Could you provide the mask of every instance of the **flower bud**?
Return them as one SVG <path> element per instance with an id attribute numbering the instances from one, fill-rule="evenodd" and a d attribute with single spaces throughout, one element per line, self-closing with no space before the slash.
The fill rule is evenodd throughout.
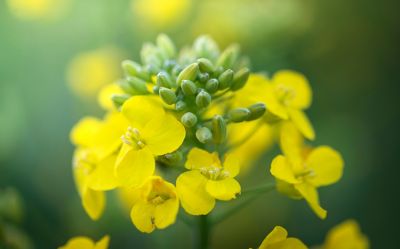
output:
<path id="1" fill-rule="evenodd" d="M 111 98 L 115 106 L 118 107 L 122 106 L 126 100 L 127 100 L 132 96 L 128 94 L 113 94 Z"/>
<path id="2" fill-rule="evenodd" d="M 171 105 L 175 103 L 177 99 L 177 98 L 173 90 L 164 87 L 160 87 L 159 94 L 159 95 L 164 102 L 169 105 Z"/>
<path id="3" fill-rule="evenodd" d="M 250 112 L 249 116 L 247 117 L 246 121 L 251 121 L 259 118 L 263 116 L 266 110 L 266 107 L 264 103 L 259 102 L 259 103 L 254 104 L 250 106 L 247 108 Z"/>
<path id="4" fill-rule="evenodd" d="M 218 89 L 219 83 L 217 79 L 213 78 L 209 80 L 208 80 L 205 86 L 205 89 L 210 93 L 215 93 Z"/>
<path id="5" fill-rule="evenodd" d="M 157 74 L 157 85 L 161 87 L 164 87 L 169 88 L 173 87 L 174 84 L 167 72 L 161 72 Z"/>
<path id="6" fill-rule="evenodd" d="M 204 108 L 208 106 L 211 102 L 211 98 L 210 94 L 203 90 L 202 89 L 196 97 L 196 105 L 201 108 Z"/>
<path id="7" fill-rule="evenodd" d="M 175 109 L 177 111 L 181 111 L 185 110 L 187 106 L 185 102 L 181 100 L 180 100 L 176 102 Z"/>
<path id="8" fill-rule="evenodd" d="M 231 84 L 233 79 L 234 74 L 233 70 L 229 69 L 228 69 L 222 73 L 219 77 L 219 88 L 220 90 L 228 88 Z"/>
<path id="9" fill-rule="evenodd" d="M 139 78 L 135 77 L 128 77 L 127 79 L 127 83 L 139 94 L 144 94 L 148 93 L 147 86 L 145 81 Z"/>
<path id="10" fill-rule="evenodd" d="M 166 35 L 165 34 L 161 34 L 159 35 L 158 36 L 156 42 L 159 49 L 165 54 L 167 58 L 173 58 L 176 54 L 176 49 L 174 44 L 170 38 Z"/>
<path id="11" fill-rule="evenodd" d="M 204 83 L 208 81 L 209 77 L 209 74 L 207 73 L 200 73 L 198 76 L 199 81 L 200 83 Z"/>
<path id="12" fill-rule="evenodd" d="M 238 122 L 242 122 L 246 120 L 250 114 L 250 113 L 249 109 L 245 108 L 238 108 L 231 110 L 228 114 L 229 121 L 237 123 Z"/>
<path id="13" fill-rule="evenodd" d="M 222 66 L 224 69 L 233 68 L 233 67 L 236 62 L 239 55 L 240 49 L 238 45 L 237 44 L 233 44 L 224 50 L 224 51 L 220 56 L 216 64 L 218 66 Z"/>
<path id="14" fill-rule="evenodd" d="M 117 81 L 117 83 L 123 91 L 129 94 L 133 95 L 137 95 L 137 94 L 136 90 L 132 88 L 130 84 L 128 83 L 126 79 L 121 79 Z"/>
<path id="15" fill-rule="evenodd" d="M 158 96 L 160 88 L 160 87 L 156 85 L 154 87 L 153 85 L 152 91 L 153 89 L 153 93 L 157 94 Z"/>
<path id="16" fill-rule="evenodd" d="M 236 91 L 242 88 L 243 88 L 247 81 L 249 77 L 250 73 L 249 69 L 247 68 L 242 68 L 237 72 L 235 73 L 233 78 L 233 82 L 231 86 L 231 89 L 234 91 Z"/>
<path id="17" fill-rule="evenodd" d="M 181 84 L 181 88 L 182 90 L 185 95 L 190 96 L 195 95 L 197 91 L 197 87 L 196 87 L 195 83 L 189 80 L 183 80 Z"/>
<path id="18" fill-rule="evenodd" d="M 192 114 L 194 113 L 188 112 L 186 113 L 181 117 L 181 121 L 183 125 L 189 128 L 192 127 L 197 123 L 197 119 L 196 115 Z"/>
<path id="19" fill-rule="evenodd" d="M 189 80 L 193 81 L 196 79 L 198 71 L 199 71 L 199 67 L 197 63 L 193 63 L 189 65 L 180 72 L 177 78 L 177 84 L 179 85 L 181 84 L 183 80 Z"/>
<path id="20" fill-rule="evenodd" d="M 219 49 L 218 46 L 213 39 L 208 36 L 200 36 L 200 37 L 196 39 L 194 43 L 193 48 L 196 53 L 197 57 L 204 57 L 209 59 L 214 60 L 218 57 L 219 53 Z"/>
<path id="21" fill-rule="evenodd" d="M 124 72 L 125 72 L 126 75 L 133 76 L 137 76 L 140 71 L 142 70 L 140 65 L 137 63 L 133 61 L 129 60 L 123 60 L 121 64 Z"/>
<path id="22" fill-rule="evenodd" d="M 212 134 L 210 130 L 206 127 L 202 127 L 196 130 L 196 138 L 202 143 L 206 143 L 212 140 Z"/>
<path id="23" fill-rule="evenodd" d="M 203 72 L 207 72 L 209 73 L 214 71 L 214 66 L 211 61 L 205 58 L 199 58 L 197 61 L 199 65 L 199 69 Z"/>
<path id="24" fill-rule="evenodd" d="M 164 163 L 170 166 L 176 165 L 180 163 L 182 161 L 183 157 L 182 152 L 178 151 L 174 151 L 176 152 L 169 153 L 161 156 L 157 159 Z"/>
<path id="25" fill-rule="evenodd" d="M 215 115 L 212 120 L 213 138 L 213 139 L 215 143 L 219 144 L 223 143 L 226 138 L 227 132 L 225 119 L 220 115 Z"/>

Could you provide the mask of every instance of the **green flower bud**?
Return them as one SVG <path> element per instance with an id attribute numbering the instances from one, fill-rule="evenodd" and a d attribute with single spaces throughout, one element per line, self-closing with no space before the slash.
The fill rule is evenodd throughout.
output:
<path id="1" fill-rule="evenodd" d="M 203 72 L 207 72 L 209 73 L 214 71 L 214 66 L 211 61 L 205 58 L 199 58 L 197 61 L 199 65 L 199 69 Z"/>
<path id="2" fill-rule="evenodd" d="M 131 76 L 137 76 L 140 71 L 142 70 L 140 65 L 137 63 L 133 61 L 129 60 L 123 60 L 121 64 L 124 72 L 125 72 L 126 75 Z"/>
<path id="3" fill-rule="evenodd" d="M 176 53 L 176 49 L 174 44 L 170 38 L 166 35 L 165 34 L 162 34 L 158 35 L 156 42 L 159 49 L 165 54 L 167 58 L 171 58 L 175 57 Z"/>
<path id="4" fill-rule="evenodd" d="M 193 82 L 189 80 L 183 80 L 181 84 L 181 88 L 184 94 L 188 96 L 191 96 L 196 94 L 197 90 L 196 84 Z"/>
<path id="5" fill-rule="evenodd" d="M 218 144 L 219 144 L 223 143 L 226 138 L 227 134 L 226 123 L 224 119 L 221 115 L 215 115 L 212 120 L 213 138 L 214 142 Z"/>
<path id="6" fill-rule="evenodd" d="M 120 107 L 124 104 L 124 102 L 130 98 L 132 96 L 128 94 L 113 94 L 111 98 L 115 106 L 119 108 Z"/>
<path id="7" fill-rule="evenodd" d="M 181 111 L 185 110 L 187 106 L 185 102 L 181 100 L 180 100 L 176 103 L 175 110 L 177 111 Z"/>
<path id="8" fill-rule="evenodd" d="M 161 86 L 162 87 L 170 88 L 173 87 L 174 83 L 171 79 L 167 72 L 161 72 L 157 74 L 157 85 Z"/>
<path id="9" fill-rule="evenodd" d="M 196 115 L 190 112 L 185 113 L 181 118 L 181 121 L 184 125 L 185 126 L 189 128 L 194 126 L 197 122 L 197 118 Z"/>
<path id="10" fill-rule="evenodd" d="M 159 95 L 161 98 L 166 104 L 171 105 L 175 103 L 177 99 L 177 97 L 174 92 L 173 90 L 164 87 L 160 87 L 159 94 Z"/>
<path id="11" fill-rule="evenodd" d="M 159 157 L 158 156 L 158 161 L 159 160 L 165 164 L 171 166 L 179 164 L 182 161 L 183 157 L 182 152 L 178 151 L 177 151 L 163 155 Z"/>
<path id="12" fill-rule="evenodd" d="M 222 73 L 219 77 L 219 88 L 220 90 L 228 88 L 231 84 L 233 79 L 234 74 L 233 70 L 229 69 L 228 69 Z"/>
<path id="13" fill-rule="evenodd" d="M 209 80 L 208 80 L 205 86 L 205 89 L 210 93 L 215 93 L 218 89 L 219 83 L 217 79 L 213 78 Z"/>
<path id="14" fill-rule="evenodd" d="M 131 95 L 137 95 L 137 91 L 131 87 L 131 86 L 126 79 L 121 79 L 117 81 L 118 85 L 120 86 L 123 91 Z"/>
<path id="15" fill-rule="evenodd" d="M 237 44 L 233 44 L 224 50 L 224 51 L 220 56 L 216 64 L 218 66 L 222 66 L 224 69 L 233 68 L 233 67 L 237 60 L 240 52 L 240 48 Z"/>
<path id="16" fill-rule="evenodd" d="M 207 58 L 211 60 L 215 60 L 218 56 L 220 52 L 218 46 L 214 40 L 208 36 L 199 36 L 195 41 L 193 47 L 193 49 L 196 53 L 197 57 L 202 57 Z"/>
<path id="17" fill-rule="evenodd" d="M 156 85 L 157 86 L 155 86 L 152 88 L 153 92 L 154 93 L 158 95 L 159 93 L 159 91 L 160 87 Z"/>
<path id="18" fill-rule="evenodd" d="M 247 108 L 250 112 L 249 116 L 247 117 L 246 121 L 251 121 L 259 118 L 263 116 L 266 110 L 266 108 L 265 104 L 260 102 L 252 105 Z"/>
<path id="19" fill-rule="evenodd" d="M 209 74 L 207 73 L 200 73 L 198 76 L 199 81 L 200 83 L 204 83 L 208 81 L 209 77 Z"/>
<path id="20" fill-rule="evenodd" d="M 233 82 L 231 86 L 231 89 L 234 91 L 236 91 L 242 88 L 243 88 L 247 81 L 249 77 L 250 73 L 249 69 L 247 68 L 243 68 L 234 74 Z"/>
<path id="21" fill-rule="evenodd" d="M 147 94 L 148 92 L 147 88 L 146 81 L 143 80 L 139 78 L 135 77 L 128 77 L 127 80 L 128 84 L 139 94 Z"/>
<path id="22" fill-rule="evenodd" d="M 196 79 L 199 68 L 197 63 L 193 63 L 189 65 L 180 72 L 177 78 L 177 84 L 179 85 L 181 84 L 183 80 L 189 80 L 193 81 Z"/>
<path id="23" fill-rule="evenodd" d="M 197 96 L 195 101 L 197 106 L 201 108 L 204 108 L 208 106 L 211 102 L 211 95 L 205 91 L 203 90 L 201 90 Z"/>
<path id="24" fill-rule="evenodd" d="M 231 110 L 228 114 L 229 121 L 237 123 L 237 122 L 241 122 L 246 121 L 250 114 L 250 113 L 249 109 L 245 108 L 238 108 Z"/>
<path id="25" fill-rule="evenodd" d="M 172 76 L 176 78 L 182 71 L 184 69 L 178 64 L 176 64 L 173 68 L 171 72 Z"/>
<path id="26" fill-rule="evenodd" d="M 206 143 L 212 140 L 212 134 L 210 130 L 206 127 L 202 127 L 196 130 L 196 138 L 202 143 Z"/>

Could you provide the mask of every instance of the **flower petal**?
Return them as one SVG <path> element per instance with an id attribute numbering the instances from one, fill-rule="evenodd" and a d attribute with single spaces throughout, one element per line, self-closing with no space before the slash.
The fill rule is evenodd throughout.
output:
<path id="1" fill-rule="evenodd" d="M 110 238 L 109 236 L 104 236 L 103 238 L 96 243 L 93 249 L 107 249 L 109 244 Z"/>
<path id="2" fill-rule="evenodd" d="M 155 206 L 148 203 L 144 201 L 138 201 L 133 207 L 130 214 L 131 219 L 136 228 L 142 232 L 149 233 L 150 233 L 155 230 L 154 218 Z"/>
<path id="3" fill-rule="evenodd" d="M 83 192 L 81 196 L 82 200 L 82 204 L 86 212 L 92 220 L 98 220 L 103 212 L 104 211 L 105 203 L 105 196 L 103 192 L 101 191 L 97 191 L 87 188 L 83 191 Z"/>
<path id="4" fill-rule="evenodd" d="M 280 155 L 277 155 L 273 160 L 271 164 L 271 168 L 270 171 L 273 176 L 280 180 L 284 181 L 288 183 L 295 184 L 302 182 L 296 178 L 292 169 L 288 161 L 284 156 Z"/>
<path id="5" fill-rule="evenodd" d="M 286 240 L 276 243 L 273 244 L 266 248 L 271 249 L 308 249 L 306 245 L 298 239 L 296 238 L 287 238 Z"/>
<path id="6" fill-rule="evenodd" d="M 305 113 L 302 111 L 294 109 L 288 109 L 289 113 L 289 115 L 292 121 L 303 135 L 308 139 L 310 140 L 314 140 L 315 138 L 315 133 L 312 125 Z"/>
<path id="7" fill-rule="evenodd" d="M 298 184 L 294 185 L 296 190 L 302 195 L 307 202 L 311 208 L 317 215 L 320 219 L 325 219 L 327 215 L 327 211 L 320 206 L 318 193 L 316 188 L 311 185 L 307 183 L 301 183 L 303 184 Z"/>
<path id="8" fill-rule="evenodd" d="M 271 244 L 283 241 L 287 238 L 288 233 L 287 233 L 286 229 L 280 226 L 276 226 L 266 237 L 263 241 L 259 248 L 260 249 L 269 249 Z"/>
<path id="9" fill-rule="evenodd" d="M 122 107 L 122 113 L 129 121 L 133 127 L 138 129 L 142 129 L 145 125 L 147 123 L 155 117 L 163 116 L 164 112 L 161 102 L 156 97 L 144 96 L 133 96 L 124 103 Z"/>
<path id="10" fill-rule="evenodd" d="M 116 160 L 116 156 L 112 155 L 101 161 L 95 168 L 87 177 L 87 185 L 88 187 L 98 191 L 105 191 L 113 189 L 118 186 L 118 181 L 116 177 L 115 178 L 114 169 Z"/>
<path id="11" fill-rule="evenodd" d="M 221 164 L 217 153 L 210 153 L 204 150 L 195 147 L 188 153 L 185 165 L 186 169 L 199 169 L 199 168 L 212 166 L 221 167 Z"/>
<path id="12" fill-rule="evenodd" d="M 238 175 L 240 170 L 240 158 L 234 153 L 228 153 L 225 158 L 223 165 L 224 170 L 228 171 L 230 177 L 234 177 Z"/>
<path id="13" fill-rule="evenodd" d="M 166 201 L 160 205 L 156 206 L 154 214 L 155 224 L 157 228 L 162 229 L 163 229 L 172 224 L 175 223 L 176 217 L 178 213 L 179 207 L 179 203 L 178 199 L 174 198 L 173 198 Z"/>
<path id="14" fill-rule="evenodd" d="M 151 120 L 150 122 L 146 124 L 144 128 L 141 132 L 142 137 L 149 149 L 154 155 L 163 155 L 174 151 L 178 149 L 182 143 L 185 137 L 186 132 L 184 127 L 176 118 L 169 114 L 165 114 Z"/>
<path id="15" fill-rule="evenodd" d="M 89 146 L 93 145 L 93 139 L 94 141 L 96 135 L 101 128 L 102 126 L 102 122 L 98 118 L 92 117 L 84 117 L 75 125 L 71 131 L 70 135 L 70 139 L 73 144 L 77 146 Z"/>
<path id="16" fill-rule="evenodd" d="M 235 199 L 237 194 L 241 192 L 241 187 L 239 183 L 233 178 L 226 178 L 226 179 L 214 181 L 215 180 L 208 180 L 206 186 L 206 191 L 213 197 L 219 200 L 223 200 L 225 201 L 233 199 Z"/>
<path id="17" fill-rule="evenodd" d="M 115 173 L 117 178 L 121 184 L 126 186 L 133 187 L 141 185 L 144 181 L 154 173 L 155 169 L 155 161 L 153 156 L 151 152 L 146 148 L 142 148 L 144 149 L 136 150 L 132 149 L 127 151 L 123 156 L 119 157 L 115 166 Z"/>
<path id="18" fill-rule="evenodd" d="M 94 245 L 93 241 L 87 237 L 79 236 L 80 237 L 75 237 L 71 239 L 63 246 L 58 248 L 59 249 L 92 249 Z"/>
<path id="19" fill-rule="evenodd" d="M 176 186 L 179 198 L 183 207 L 187 213 L 194 215 L 203 215 L 207 214 L 214 208 L 215 204 L 215 199 L 208 194 L 205 189 L 206 184 L 207 180 L 201 173 L 196 170 L 192 170 L 181 174 L 177 179 Z"/>
<path id="20" fill-rule="evenodd" d="M 313 150 L 306 160 L 306 165 L 313 170 L 313 176 L 308 177 L 307 181 L 311 182 L 315 186 L 323 186 L 332 184 L 338 181 L 342 177 L 343 169 L 344 162 L 340 154 L 335 150 L 327 146 L 320 146 Z"/>

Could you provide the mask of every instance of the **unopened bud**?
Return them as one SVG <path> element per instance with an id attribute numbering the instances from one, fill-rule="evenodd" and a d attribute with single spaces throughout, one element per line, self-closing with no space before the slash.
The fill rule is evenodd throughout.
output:
<path id="1" fill-rule="evenodd" d="M 161 86 L 159 87 L 164 87 L 169 88 L 173 87 L 174 84 L 171 79 L 167 72 L 161 72 L 157 74 L 157 85 Z"/>
<path id="2" fill-rule="evenodd" d="M 234 44 L 225 49 L 218 59 L 217 64 L 217 66 L 222 66 L 224 69 L 233 68 L 233 67 L 237 60 L 239 55 L 240 49 L 238 45 Z"/>
<path id="3" fill-rule="evenodd" d="M 189 80 L 183 80 L 181 84 L 181 88 L 182 90 L 185 95 L 190 96 L 195 95 L 197 91 L 197 87 L 196 87 L 195 83 Z"/>
<path id="4" fill-rule="evenodd" d="M 200 73 L 198 76 L 199 81 L 200 83 L 204 83 L 208 81 L 209 77 L 209 74 L 207 73 Z"/>
<path id="5" fill-rule="evenodd" d="M 215 93 L 218 89 L 219 83 L 217 79 L 213 78 L 209 80 L 208 80 L 205 86 L 205 89 L 210 93 Z"/>
<path id="6" fill-rule="evenodd" d="M 208 106 L 211 102 L 211 98 L 210 94 L 203 90 L 202 89 L 196 97 L 196 105 L 201 108 L 204 108 Z"/>
<path id="7" fill-rule="evenodd" d="M 194 126 L 197 122 L 197 116 L 190 112 L 185 113 L 181 118 L 181 121 L 184 125 L 185 126 L 189 128 Z"/>
<path id="8" fill-rule="evenodd" d="M 222 73 L 219 77 L 219 88 L 220 90 L 228 88 L 231 84 L 233 79 L 234 74 L 233 70 L 229 69 L 228 69 Z"/>
<path id="9" fill-rule="evenodd" d="M 234 123 L 246 121 L 250 113 L 249 109 L 245 108 L 237 108 L 232 110 L 228 113 L 228 117 L 231 122 L 236 122 Z"/>
<path id="10" fill-rule="evenodd" d="M 160 87 L 156 85 L 152 88 L 153 92 L 153 93 L 157 94 L 158 96 L 160 88 Z"/>
<path id="11" fill-rule="evenodd" d="M 231 87 L 232 90 L 235 91 L 239 90 L 239 89 L 243 88 L 247 81 L 249 77 L 250 73 L 249 69 L 247 68 L 243 68 L 234 74 L 234 76 L 233 81 Z"/>
<path id="12" fill-rule="evenodd" d="M 161 156 L 157 159 L 164 163 L 170 166 L 176 165 L 180 163 L 182 161 L 183 157 L 182 152 L 178 151 L 174 151 L 176 152 L 169 153 Z"/>
<path id="13" fill-rule="evenodd" d="M 180 111 L 181 111 L 185 110 L 187 106 L 185 102 L 181 100 L 177 101 L 175 106 L 175 110 Z"/>
<path id="14" fill-rule="evenodd" d="M 246 121 L 251 121 L 259 118 L 263 116 L 266 110 L 266 108 L 265 104 L 260 102 L 252 105 L 247 108 L 250 112 L 249 116 L 247 117 Z"/>
<path id="15" fill-rule="evenodd" d="M 212 140 L 212 134 L 210 130 L 206 127 L 202 127 L 198 129 L 197 128 L 196 134 L 196 138 L 202 143 L 206 143 Z"/>
<path id="16" fill-rule="evenodd" d="M 179 85 L 181 84 L 183 80 L 189 80 L 193 81 L 196 79 L 198 71 L 199 71 L 199 67 L 197 63 L 193 63 L 189 65 L 180 72 L 177 78 L 177 84 Z"/>
<path id="17" fill-rule="evenodd" d="M 223 143 L 226 138 L 227 132 L 225 119 L 220 115 L 215 115 L 212 120 L 213 138 L 213 139 L 215 143 L 219 144 Z"/>
<path id="18" fill-rule="evenodd" d="M 137 76 L 138 74 L 141 70 L 141 66 L 137 63 L 133 61 L 129 60 L 123 60 L 121 64 L 124 71 L 126 75 L 131 76 Z"/>
<path id="19" fill-rule="evenodd" d="M 164 87 L 160 87 L 159 94 L 159 95 L 164 102 L 169 105 L 171 105 L 175 103 L 177 99 L 177 98 L 173 90 Z"/>
<path id="20" fill-rule="evenodd" d="M 128 77 L 127 80 L 128 84 L 139 94 L 144 94 L 148 93 L 147 86 L 145 81 L 139 78 L 135 77 Z"/>
<path id="21" fill-rule="evenodd" d="M 176 49 L 174 44 L 170 38 L 166 35 L 164 34 L 160 34 L 159 36 L 158 34 L 157 40 L 156 42 L 159 49 L 165 54 L 167 58 L 173 58 L 176 54 Z"/>
<path id="22" fill-rule="evenodd" d="M 119 107 L 123 105 L 125 101 L 129 99 L 132 96 L 128 94 L 113 94 L 111 98 L 115 106 L 119 108 Z"/>
<path id="23" fill-rule="evenodd" d="M 200 70 L 203 72 L 207 72 L 209 73 L 214 71 L 214 66 L 211 61 L 205 58 L 199 58 L 197 61 L 199 65 Z"/>

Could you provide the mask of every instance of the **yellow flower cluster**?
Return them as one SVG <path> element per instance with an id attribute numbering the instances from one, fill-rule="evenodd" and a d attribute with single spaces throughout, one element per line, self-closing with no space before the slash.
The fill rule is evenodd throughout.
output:
<path id="1" fill-rule="evenodd" d="M 105 87 L 100 93 L 99 100 L 107 112 L 103 118 L 85 117 L 76 124 L 71 133 L 71 141 L 76 147 L 73 162 L 73 168 L 76 184 L 84 208 L 90 217 L 96 221 L 103 213 L 105 205 L 105 191 L 120 189 L 131 195 L 131 220 L 140 231 L 148 233 L 168 227 L 175 222 L 180 205 L 190 215 L 207 215 L 213 210 L 217 201 L 229 201 L 238 197 L 242 188 L 236 177 L 244 168 L 247 172 L 253 163 L 277 140 L 284 155 L 279 155 L 272 161 L 270 172 L 276 178 L 277 190 L 291 197 L 305 199 L 316 214 L 323 219 L 327 213 L 319 204 L 317 188 L 335 183 L 342 177 L 343 161 L 338 152 L 327 146 L 313 148 L 305 144 L 305 139 L 311 140 L 315 138 L 314 130 L 304 111 L 311 105 L 312 94 L 309 84 L 304 76 L 296 72 L 287 70 L 277 72 L 271 77 L 261 74 L 252 74 L 246 66 L 247 59 L 241 56 L 238 45 L 233 45 L 221 51 L 213 40 L 206 36 L 199 37 L 191 47 L 178 52 L 170 39 L 164 35 L 160 35 L 155 44 L 145 44 L 141 52 L 141 63 L 128 60 L 121 63 L 126 77 Z M 265 248 L 284 248 L 266 245 L 275 244 L 302 245 L 297 239 L 286 239 L 286 231 L 279 227 L 265 240 Z"/>

